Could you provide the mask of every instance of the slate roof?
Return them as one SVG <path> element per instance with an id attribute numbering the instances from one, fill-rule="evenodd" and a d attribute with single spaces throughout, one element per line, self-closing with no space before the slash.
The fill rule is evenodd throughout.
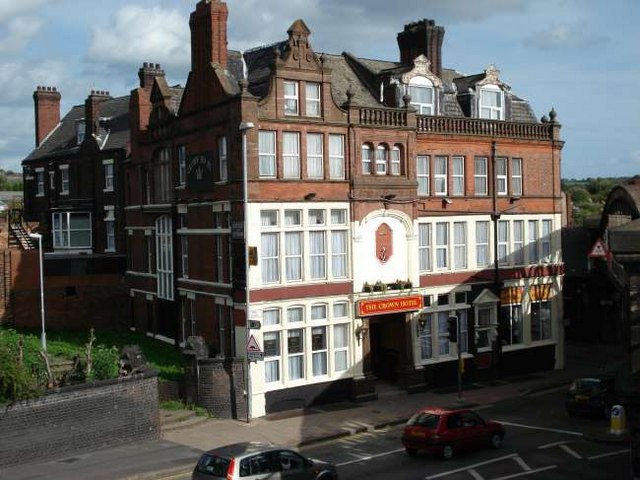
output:
<path id="1" fill-rule="evenodd" d="M 414 65 L 406 65 L 399 62 L 359 58 L 347 52 L 341 54 L 315 53 L 332 71 L 332 96 L 337 105 L 341 105 L 347 100 L 346 92 L 350 85 L 354 93 L 353 102 L 359 106 L 375 108 L 384 106 L 378 99 L 381 81 L 391 78 L 398 78 L 404 73 L 412 69 Z M 288 41 L 282 41 L 243 52 L 230 51 L 228 71 L 236 82 L 244 77 L 243 72 L 242 57 L 245 62 L 249 84 L 248 89 L 251 94 L 261 98 L 267 95 L 271 72 L 275 59 L 275 49 L 284 54 L 289 47 Z M 442 115 L 459 117 L 465 115 L 458 94 L 466 92 L 485 77 L 484 73 L 466 76 L 455 70 L 444 68 L 440 78 L 443 84 L 440 101 Z M 528 102 L 509 91 L 511 99 L 511 121 L 533 123 L 538 122 Z"/>
<path id="2" fill-rule="evenodd" d="M 332 97 L 337 105 L 343 105 L 347 99 L 346 92 L 350 87 L 353 93 L 353 102 L 360 106 L 373 108 L 384 107 L 379 100 L 380 85 L 382 81 L 399 77 L 413 67 L 399 62 L 359 58 L 349 53 L 333 54 L 315 52 L 332 72 Z M 277 50 L 283 55 L 289 48 L 289 41 L 285 40 L 242 52 L 229 50 L 227 72 L 230 84 L 234 87 L 245 77 L 245 67 L 249 92 L 259 98 L 265 97 L 268 93 L 270 78 Z M 129 126 L 129 95 L 106 100 L 100 104 L 100 116 L 109 119 L 101 124 L 100 139 L 105 143 L 100 145 L 102 150 L 127 148 L 130 139 Z M 84 105 L 75 105 L 62 119 L 60 123 L 41 144 L 25 158 L 25 162 L 46 157 L 58 157 L 78 153 L 79 147 L 76 142 L 75 123 L 84 117 Z M 479 81 L 484 78 L 484 73 L 465 76 L 456 70 L 443 68 L 441 75 L 443 86 L 440 97 L 440 113 L 445 116 L 458 117 L 465 116 L 464 102 L 459 95 L 463 95 Z M 511 99 L 511 121 L 537 123 L 534 113 L 527 101 L 509 92 Z M 171 95 L 169 110 L 177 115 L 184 91 L 181 85 L 169 87 Z"/>
<path id="3" fill-rule="evenodd" d="M 102 150 L 126 149 L 130 141 L 129 120 L 129 95 L 107 99 L 100 103 L 100 117 L 106 119 L 101 122 L 98 142 Z M 76 140 L 76 123 L 84 118 L 85 109 L 84 104 L 74 106 L 61 120 L 57 127 L 45 138 L 43 142 L 30 153 L 23 161 L 27 162 L 48 157 L 58 157 L 77 154 L 79 147 Z"/>
<path id="4" fill-rule="evenodd" d="M 170 104 L 169 109 L 172 113 L 177 115 L 182 99 L 184 92 L 184 88 L 180 85 L 176 85 L 169 88 L 171 95 Z"/>

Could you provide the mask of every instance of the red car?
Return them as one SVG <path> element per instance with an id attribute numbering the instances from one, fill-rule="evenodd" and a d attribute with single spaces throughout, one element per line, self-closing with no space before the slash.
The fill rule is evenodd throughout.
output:
<path id="1" fill-rule="evenodd" d="M 414 455 L 419 451 L 424 451 L 441 455 L 446 459 L 453 458 L 454 452 L 487 446 L 498 448 L 502 446 L 505 433 L 504 426 L 498 422 L 484 419 L 474 411 L 466 409 L 459 409 L 433 408 L 429 407 L 419 411 L 412 416 L 405 425 L 402 437 L 402 443 L 409 455 Z"/>

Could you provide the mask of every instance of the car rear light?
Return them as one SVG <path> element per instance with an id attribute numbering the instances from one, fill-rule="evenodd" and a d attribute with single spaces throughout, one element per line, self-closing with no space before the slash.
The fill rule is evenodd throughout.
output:
<path id="1" fill-rule="evenodd" d="M 231 458 L 227 472 L 226 479 L 229 480 L 233 480 L 235 467 L 235 458 Z"/>

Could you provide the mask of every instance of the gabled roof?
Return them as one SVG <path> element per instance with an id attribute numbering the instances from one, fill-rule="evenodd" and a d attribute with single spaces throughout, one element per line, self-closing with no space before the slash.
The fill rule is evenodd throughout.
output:
<path id="1" fill-rule="evenodd" d="M 99 136 L 96 140 L 102 150 L 126 149 L 130 141 L 129 120 L 129 95 L 120 97 L 110 98 L 100 103 L 100 115 L 101 119 Z M 27 162 L 48 157 L 57 157 L 76 154 L 81 146 L 77 144 L 76 129 L 76 123 L 84 119 L 85 109 L 84 105 L 76 105 L 62 118 L 58 126 L 45 138 L 43 142 L 30 153 L 22 162 Z"/>

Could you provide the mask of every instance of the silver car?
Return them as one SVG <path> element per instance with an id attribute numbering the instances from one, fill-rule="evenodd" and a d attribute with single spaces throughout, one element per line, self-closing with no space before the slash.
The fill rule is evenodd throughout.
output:
<path id="1" fill-rule="evenodd" d="M 335 466 L 326 462 L 308 458 L 293 450 L 264 443 L 254 442 L 244 442 L 230 445 L 214 449 L 204 453 L 199 460 L 192 474 L 192 480 L 257 480 L 262 479 L 277 480 L 281 479 L 294 480 L 337 480 L 338 476 Z"/>

